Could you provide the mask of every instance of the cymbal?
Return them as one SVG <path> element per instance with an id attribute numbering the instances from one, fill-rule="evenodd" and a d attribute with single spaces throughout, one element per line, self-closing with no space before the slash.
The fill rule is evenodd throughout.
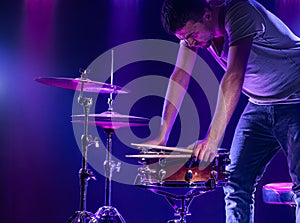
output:
<path id="1" fill-rule="evenodd" d="M 100 114 L 89 114 L 89 118 L 90 117 L 94 118 L 94 120 L 88 122 L 88 124 L 93 125 L 95 125 L 101 127 L 105 129 L 118 129 L 124 127 L 130 127 L 147 126 L 148 124 L 144 122 L 149 122 L 149 119 L 143 117 L 124 115 L 122 115 L 116 112 L 108 111 L 107 111 Z M 81 114 L 79 115 L 72 115 L 73 118 L 83 118 L 85 114 Z M 74 120 L 71 122 L 75 123 L 84 124 L 84 120 Z"/>
<path id="2" fill-rule="evenodd" d="M 192 154 L 193 152 L 193 150 L 191 150 L 183 148 L 171 147 L 155 145 L 147 144 L 141 144 L 131 143 L 131 145 L 142 148 L 157 149 L 173 151 L 182 152 Z"/>
<path id="3" fill-rule="evenodd" d="M 130 158 L 190 158 L 191 156 L 192 155 L 184 154 L 135 154 L 131 155 L 125 155 L 125 157 Z"/>
<path id="4" fill-rule="evenodd" d="M 118 122 L 100 121 L 89 121 L 88 123 L 89 125 L 93 125 L 98 126 L 104 129 L 110 129 L 114 130 L 125 127 L 133 127 L 146 126 L 149 124 L 141 123 L 136 123 L 122 122 Z M 84 124 L 84 121 L 82 120 L 73 120 L 72 123 L 83 124 Z"/>
<path id="5" fill-rule="evenodd" d="M 147 118 L 135 116 L 123 115 L 116 112 L 110 111 L 106 111 L 99 114 L 89 114 L 89 117 L 96 118 L 94 119 L 101 120 L 123 120 L 130 119 L 132 121 L 148 121 L 149 119 Z M 77 115 L 72 115 L 72 117 L 76 118 L 76 117 L 80 118 L 85 116 L 84 114 L 81 114 Z"/>
<path id="6" fill-rule="evenodd" d="M 53 77 L 40 77 L 35 79 L 37 82 L 51 86 L 67 89 L 80 91 L 82 83 L 84 83 L 83 90 L 85 92 L 107 93 L 113 93 L 117 94 L 124 93 L 128 93 L 129 91 L 123 88 L 113 85 L 105 83 L 93 81 L 89 79 L 84 79 L 78 78 L 72 79 L 74 78 Z"/>

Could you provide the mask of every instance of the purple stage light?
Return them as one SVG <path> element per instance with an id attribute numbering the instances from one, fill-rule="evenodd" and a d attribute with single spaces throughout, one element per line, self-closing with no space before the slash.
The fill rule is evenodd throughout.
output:
<path id="1" fill-rule="evenodd" d="M 287 24 L 296 35 L 300 36 L 300 0 L 281 0 L 277 2 L 278 14 L 281 19 Z"/>

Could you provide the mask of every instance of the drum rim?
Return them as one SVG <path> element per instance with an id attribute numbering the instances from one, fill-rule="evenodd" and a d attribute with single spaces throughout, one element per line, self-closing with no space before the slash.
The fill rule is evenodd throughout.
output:
<path id="1" fill-rule="evenodd" d="M 207 182 L 208 184 L 209 180 L 205 181 L 196 181 L 192 182 L 178 181 L 171 181 L 153 182 L 145 182 L 141 184 L 136 183 L 135 186 L 154 188 L 194 188 L 199 189 L 203 188 L 204 189 L 208 189 Z M 224 179 L 226 180 L 220 180 L 216 182 L 216 188 L 226 186 L 228 182 L 228 180 Z"/>

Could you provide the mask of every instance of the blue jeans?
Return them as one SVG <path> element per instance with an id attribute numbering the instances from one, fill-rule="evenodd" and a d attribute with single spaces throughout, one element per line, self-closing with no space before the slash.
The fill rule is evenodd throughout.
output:
<path id="1" fill-rule="evenodd" d="M 227 169 L 231 174 L 228 182 L 228 186 L 224 187 L 226 208 L 226 223 L 254 223 L 254 197 L 255 187 L 262 176 L 269 162 L 279 149 L 283 149 L 287 159 L 290 174 L 293 184 L 293 189 L 296 195 L 296 222 L 300 223 L 300 210 L 299 206 L 300 202 L 300 104 L 280 105 L 257 105 L 249 102 L 246 107 L 238 123 L 232 144 L 230 155 L 231 159 L 231 163 Z"/>

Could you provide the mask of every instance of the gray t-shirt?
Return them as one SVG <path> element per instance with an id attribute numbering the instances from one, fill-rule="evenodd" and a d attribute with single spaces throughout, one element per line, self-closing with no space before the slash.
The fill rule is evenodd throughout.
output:
<path id="1" fill-rule="evenodd" d="M 294 35 L 288 27 L 278 18 L 267 10 L 260 4 L 252 0 L 242 0 L 238 1 L 233 1 L 226 6 L 225 19 L 225 24 L 226 32 L 224 40 L 224 46 L 219 61 L 224 60 L 226 65 L 229 46 L 238 40 L 249 36 L 254 35 L 253 43 L 248 62 L 242 91 L 250 98 L 249 100 L 255 103 L 262 104 L 300 103 L 300 38 Z"/>

